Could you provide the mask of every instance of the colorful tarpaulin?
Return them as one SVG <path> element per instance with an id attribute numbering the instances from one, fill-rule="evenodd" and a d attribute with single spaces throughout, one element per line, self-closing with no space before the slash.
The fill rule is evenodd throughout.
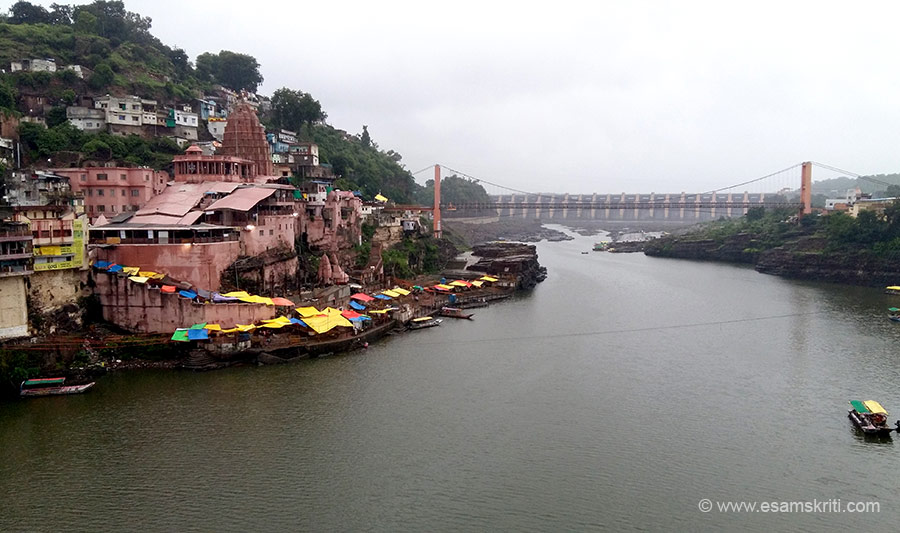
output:
<path id="1" fill-rule="evenodd" d="M 376 298 L 384 300 L 389 300 L 393 299 L 391 297 L 384 294 L 378 294 L 374 296 Z"/>
<path id="2" fill-rule="evenodd" d="M 369 311 L 369 313 L 374 314 L 385 314 L 391 310 L 392 309 L 383 309 L 379 310 L 373 310 Z"/>
<path id="3" fill-rule="evenodd" d="M 374 300 L 374 298 L 370 296 L 363 293 L 357 293 L 353 295 L 349 298 L 359 300 L 363 302 L 369 302 Z"/>
<path id="4" fill-rule="evenodd" d="M 195 292 L 183 290 L 180 290 L 179 293 L 182 296 L 189 299 L 193 299 L 197 297 L 197 295 Z"/>
<path id="5" fill-rule="evenodd" d="M 191 326 L 190 329 L 203 329 L 205 328 L 207 324 L 205 323 L 198 323 Z"/>
<path id="6" fill-rule="evenodd" d="M 314 307 L 302 307 L 295 309 L 298 314 L 303 318 L 317 315 L 322 313 Z"/>
<path id="7" fill-rule="evenodd" d="M 446 290 L 448 291 L 453 289 L 453 287 L 449 285 L 445 284 L 439 284 L 434 287 L 442 290 Z"/>
<path id="8" fill-rule="evenodd" d="M 366 306 L 360 303 L 353 301 L 349 301 L 349 306 L 355 310 L 360 311 L 366 310 Z"/>
<path id="9" fill-rule="evenodd" d="M 171 338 L 172 341 L 186 342 L 189 341 L 188 334 L 189 329 L 183 328 L 178 328 L 176 330 Z"/>
<path id="10" fill-rule="evenodd" d="M 393 290 L 386 290 L 381 292 L 383 293 L 381 294 L 388 296 L 392 298 L 397 298 L 401 296 L 399 293 Z"/>
<path id="11" fill-rule="evenodd" d="M 498 278 L 493 277 L 485 275 L 480 278 L 481 280 L 490 282 L 494 282 L 498 281 Z"/>
<path id="12" fill-rule="evenodd" d="M 222 294 L 222 296 L 229 297 L 238 298 L 247 297 L 251 296 L 245 291 L 234 291 Z"/>
<path id="13" fill-rule="evenodd" d="M 113 265 L 108 268 L 109 272 L 119 272 L 123 271 L 123 267 L 120 265 L 115 264 Z"/>
<path id="14" fill-rule="evenodd" d="M 267 297 L 264 297 L 256 295 L 251 295 L 246 297 L 239 297 L 239 300 L 249 303 L 254 303 L 270 305 L 274 305 L 272 299 Z"/>
<path id="15" fill-rule="evenodd" d="M 451 286 L 459 287 L 463 287 L 467 288 L 471 285 L 466 282 L 461 280 L 455 280 L 448 284 Z"/>
<path id="16" fill-rule="evenodd" d="M 128 279 L 134 282 L 143 284 L 147 282 L 149 278 L 148 277 L 138 276 L 129 276 L 129 278 Z"/>
<path id="17" fill-rule="evenodd" d="M 377 195 L 373 198 L 377 201 L 382 202 L 387 202 L 388 200 L 389 199 L 380 194 L 375 194 Z"/>
<path id="18" fill-rule="evenodd" d="M 408 290 L 402 288 L 396 287 L 391 290 L 393 291 L 401 295 L 401 296 L 405 296 L 410 294 L 412 293 Z"/>
<path id="19" fill-rule="evenodd" d="M 204 327 L 209 331 L 222 331 L 221 325 L 217 324 L 208 324 Z"/>
<path id="20" fill-rule="evenodd" d="M 190 340 L 209 340 L 209 334 L 208 330 L 204 329 L 195 329 L 191 328 L 187 333 Z"/>
<path id="21" fill-rule="evenodd" d="M 304 326 L 307 327 L 308 327 L 306 323 L 299 319 L 295 318 L 290 318 L 291 324 Z"/>
<path id="22" fill-rule="evenodd" d="M 284 327 L 285 325 L 284 323 L 277 321 L 273 321 L 271 322 L 267 322 L 259 326 L 260 327 L 270 328 L 277 329 Z"/>
<path id="23" fill-rule="evenodd" d="M 352 310 L 346 310 L 340 313 L 344 318 L 350 319 L 358 318 L 363 315 L 361 315 L 358 313 Z"/>
<path id="24" fill-rule="evenodd" d="M 97 268 L 105 269 L 109 267 L 111 263 L 106 261 L 97 261 L 92 265 Z"/>
<path id="25" fill-rule="evenodd" d="M 336 314 L 325 313 L 307 318 L 304 318 L 304 322 L 317 333 L 324 333 L 338 326 L 345 327 L 352 327 L 352 323 L 341 315 L 339 310 Z"/>
<path id="26" fill-rule="evenodd" d="M 129 275 L 137 275 L 140 269 L 139 267 L 123 267 L 122 272 Z"/>
<path id="27" fill-rule="evenodd" d="M 218 293 L 212 293 L 212 298 L 211 298 L 214 303 L 223 303 L 236 302 L 240 300 L 234 297 L 227 297 L 222 295 Z"/>
<path id="28" fill-rule="evenodd" d="M 171 285 L 163 285 L 160 290 L 164 293 L 175 293 L 176 289 L 176 287 Z"/>
<path id="29" fill-rule="evenodd" d="M 138 271 L 138 276 L 144 277 L 151 278 L 155 277 L 157 274 L 156 272 L 148 271 Z"/>
<path id="30" fill-rule="evenodd" d="M 276 297 L 271 299 L 273 303 L 273 305 L 278 306 L 294 306 L 295 304 L 289 300 L 281 297 Z"/>
<path id="31" fill-rule="evenodd" d="M 484 282 L 480 280 L 476 280 L 472 282 L 471 282 L 473 286 L 478 287 L 482 287 L 482 286 Z"/>
<path id="32" fill-rule="evenodd" d="M 279 323 L 283 325 L 290 324 L 291 322 L 290 318 L 289 318 L 285 316 L 279 316 L 279 317 L 272 319 L 263 319 L 262 322 L 267 323 Z"/>
<path id="33" fill-rule="evenodd" d="M 236 329 L 241 332 L 244 332 L 251 331 L 256 328 L 256 326 L 251 324 L 250 325 L 236 324 L 235 330 Z"/>

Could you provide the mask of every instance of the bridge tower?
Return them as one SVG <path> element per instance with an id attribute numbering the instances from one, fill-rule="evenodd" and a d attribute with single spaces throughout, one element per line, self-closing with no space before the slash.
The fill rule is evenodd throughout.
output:
<path id="1" fill-rule="evenodd" d="M 435 164 L 434 167 L 434 208 L 433 206 L 434 237 L 438 239 L 442 239 L 441 211 L 440 210 L 440 183 L 441 173 L 439 164 Z"/>
<path id="2" fill-rule="evenodd" d="M 802 207 L 801 216 L 806 215 L 811 213 L 811 190 L 812 168 L 811 162 L 802 162 L 801 181 L 801 197 Z"/>

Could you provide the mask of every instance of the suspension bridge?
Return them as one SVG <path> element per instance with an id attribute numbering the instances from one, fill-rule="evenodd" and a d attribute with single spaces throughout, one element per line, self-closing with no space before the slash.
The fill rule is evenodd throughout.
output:
<path id="1" fill-rule="evenodd" d="M 442 235 L 442 219 L 463 220 L 511 218 L 527 218 L 551 221 L 601 220 L 616 221 L 647 221 L 677 223 L 692 223 L 727 217 L 741 217 L 753 207 L 795 209 L 800 216 L 812 213 L 812 169 L 816 167 L 848 177 L 860 178 L 885 187 L 892 184 L 816 162 L 803 162 L 767 175 L 703 192 L 587 194 L 528 192 L 469 175 L 440 164 L 434 165 L 434 207 L 397 206 L 393 209 L 410 208 L 433 211 L 435 237 Z M 481 185 L 489 192 L 490 201 L 457 203 L 444 203 L 441 198 L 441 182 L 442 170 Z M 427 167 L 414 174 L 433 168 Z"/>

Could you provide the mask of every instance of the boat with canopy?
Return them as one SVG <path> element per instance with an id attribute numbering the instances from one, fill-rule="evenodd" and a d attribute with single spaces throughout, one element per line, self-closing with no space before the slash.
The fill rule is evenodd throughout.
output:
<path id="1" fill-rule="evenodd" d="M 409 329 L 421 329 L 430 327 L 439 326 L 442 321 L 441 319 L 436 318 L 429 316 L 414 318 L 408 322 L 407 327 Z"/>
<path id="2" fill-rule="evenodd" d="M 57 378 L 36 378 L 23 381 L 20 387 L 20 396 L 25 397 L 36 397 L 58 395 L 76 394 L 85 392 L 95 384 L 94 382 L 80 385 L 65 385 L 65 377 Z"/>
<path id="3" fill-rule="evenodd" d="M 889 414 L 877 401 L 871 400 L 862 401 L 856 400 L 850 400 L 851 409 L 848 412 L 848 416 L 857 428 L 866 434 L 873 435 L 889 435 L 895 428 L 888 425 L 887 421 Z M 900 420 L 896 424 L 896 429 L 900 432 Z"/>

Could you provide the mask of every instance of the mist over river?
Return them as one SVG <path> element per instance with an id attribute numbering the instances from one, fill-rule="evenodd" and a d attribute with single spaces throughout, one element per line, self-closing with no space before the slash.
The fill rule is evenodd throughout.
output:
<path id="1" fill-rule="evenodd" d="M 531 292 L 475 312 L 474 321 L 445 319 L 441 326 L 390 337 L 360 351 L 281 366 L 232 368 L 215 372 L 139 371 L 106 375 L 85 395 L 0 403 L 0 531 L 434 531 L 699 530 L 892 531 L 900 514 L 900 438 L 872 442 L 857 434 L 846 417 L 847 399 L 877 400 L 900 419 L 900 326 L 886 319 L 886 309 L 900 301 L 878 289 L 786 280 L 738 266 L 588 251 L 599 237 L 575 236 L 575 240 L 536 245 L 550 277 Z M 840 508 L 816 512 L 719 512 L 718 502 L 822 502 L 840 498 Z M 839 512 L 852 502 L 879 502 L 880 512 Z M 701 512 L 703 498 L 712 501 L 713 511 Z"/>

